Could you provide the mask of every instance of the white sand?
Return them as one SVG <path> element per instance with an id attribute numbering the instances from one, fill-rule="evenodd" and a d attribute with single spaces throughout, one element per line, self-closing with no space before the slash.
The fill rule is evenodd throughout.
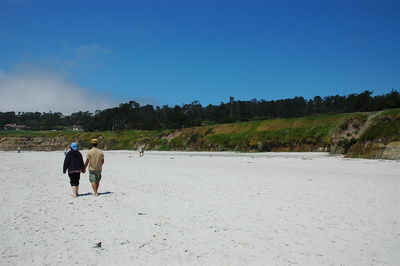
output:
<path id="1" fill-rule="evenodd" d="M 144 158 L 139 158 L 138 152 L 107 152 L 100 192 L 107 192 L 97 197 L 92 196 L 87 174 L 81 175 L 81 192 L 87 195 L 71 199 L 68 175 L 62 175 L 63 152 L 0 152 L 0 196 L 1 200 L 0 229 L 0 265 L 295 265 L 400 265 L 400 161 L 346 159 L 319 153 L 240 154 L 190 153 L 146 152 Z M 103 248 L 93 248 L 101 240 Z"/>

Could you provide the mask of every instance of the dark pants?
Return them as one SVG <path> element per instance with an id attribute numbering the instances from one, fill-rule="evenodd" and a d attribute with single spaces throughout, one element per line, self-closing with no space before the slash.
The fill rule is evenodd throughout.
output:
<path id="1" fill-rule="evenodd" d="M 70 180 L 71 187 L 72 186 L 79 186 L 80 174 L 81 173 L 68 173 Z"/>

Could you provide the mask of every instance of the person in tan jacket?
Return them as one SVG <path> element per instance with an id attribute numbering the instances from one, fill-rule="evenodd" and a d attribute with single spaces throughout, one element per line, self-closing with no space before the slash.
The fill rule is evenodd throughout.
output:
<path id="1" fill-rule="evenodd" d="M 98 140 L 96 139 L 92 139 L 91 142 L 93 147 L 89 151 L 87 155 L 87 158 L 85 162 L 84 168 L 85 172 L 88 165 L 89 167 L 89 181 L 91 182 L 94 194 L 94 196 L 98 196 L 98 190 L 101 178 L 102 167 L 104 163 L 104 154 L 98 147 L 97 149 L 98 144 Z"/>

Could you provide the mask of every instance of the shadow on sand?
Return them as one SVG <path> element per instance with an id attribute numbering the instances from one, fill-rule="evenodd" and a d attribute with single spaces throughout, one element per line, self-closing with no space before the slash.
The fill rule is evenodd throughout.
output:
<path id="1" fill-rule="evenodd" d="M 100 191 L 99 196 L 104 195 L 112 194 L 114 192 L 107 191 L 109 192 L 101 192 Z"/>
<path id="2" fill-rule="evenodd" d="M 114 192 L 107 191 L 109 192 L 101 192 L 100 191 L 99 196 L 104 195 L 112 194 Z M 79 194 L 79 197 L 85 196 L 89 196 L 93 195 L 93 193 L 87 192 L 88 193 Z"/>

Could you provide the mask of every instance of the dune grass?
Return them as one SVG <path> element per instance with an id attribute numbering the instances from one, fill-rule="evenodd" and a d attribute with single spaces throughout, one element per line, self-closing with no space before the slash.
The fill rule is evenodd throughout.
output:
<path id="1" fill-rule="evenodd" d="M 374 140 L 378 138 L 388 140 L 400 140 L 400 109 L 393 109 L 380 112 L 354 113 L 314 116 L 296 118 L 241 122 L 217 125 L 211 125 L 173 130 L 153 131 L 132 130 L 91 132 L 7 130 L 0 130 L 0 137 L 63 137 L 67 142 L 78 141 L 82 148 L 90 148 L 90 138 L 102 138 L 101 146 L 105 149 L 129 150 L 144 146 L 148 149 L 163 150 L 234 150 L 238 151 L 261 150 L 269 150 L 274 147 L 287 147 L 295 145 L 310 145 L 321 147 L 331 144 L 332 136 L 347 126 L 347 121 L 352 118 L 356 118 L 364 123 L 371 117 L 360 140 Z"/>
<path id="2" fill-rule="evenodd" d="M 392 109 L 386 110 L 381 112 L 376 116 L 372 119 L 371 124 L 366 132 L 359 138 L 362 140 L 373 140 L 380 139 L 386 141 L 396 141 L 400 140 L 400 109 Z"/>

